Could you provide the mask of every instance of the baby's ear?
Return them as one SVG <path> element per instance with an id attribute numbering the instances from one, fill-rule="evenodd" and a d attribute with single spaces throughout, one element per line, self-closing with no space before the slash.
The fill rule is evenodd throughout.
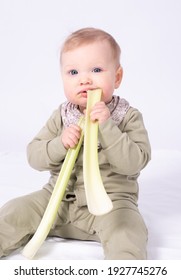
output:
<path id="1" fill-rule="evenodd" d="M 116 72 L 115 81 L 115 89 L 117 89 L 120 85 L 122 80 L 123 74 L 123 69 L 120 65 Z"/>

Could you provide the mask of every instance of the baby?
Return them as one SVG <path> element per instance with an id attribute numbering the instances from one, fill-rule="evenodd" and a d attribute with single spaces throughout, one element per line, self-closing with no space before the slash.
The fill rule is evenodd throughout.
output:
<path id="1" fill-rule="evenodd" d="M 85 114 L 87 99 L 87 90 L 102 89 L 102 98 L 92 109 L 90 116 L 91 121 L 98 121 L 99 127 L 98 137 L 99 141 L 98 152 L 99 166 L 103 183 L 106 191 L 113 203 L 113 209 L 107 214 L 100 216 L 94 216 L 88 211 L 83 178 L 83 146 L 80 151 L 68 184 L 63 200 L 60 205 L 55 223 L 48 235 L 83 240 L 92 240 L 101 242 L 104 252 L 105 259 L 146 259 L 147 229 L 138 208 L 137 202 L 138 198 L 138 184 L 137 179 L 141 171 L 147 164 L 151 157 L 151 150 L 147 132 L 144 125 L 141 113 L 136 109 L 130 106 L 126 100 L 114 94 L 115 89 L 118 89 L 122 81 L 123 71 L 120 61 L 120 47 L 112 36 L 103 30 L 92 28 L 84 28 L 73 33 L 67 38 L 62 47 L 60 56 L 61 72 L 65 95 L 67 100 L 56 109 L 43 127 L 30 143 L 27 148 L 28 160 L 31 166 L 38 170 L 50 170 L 50 181 L 40 190 L 25 196 L 14 199 L 5 204 L 0 210 L 0 257 L 6 256 L 16 249 L 26 244 L 35 232 L 41 220 L 49 200 L 68 149 L 75 147 L 80 138 L 81 130 L 77 124 L 80 117 Z"/>

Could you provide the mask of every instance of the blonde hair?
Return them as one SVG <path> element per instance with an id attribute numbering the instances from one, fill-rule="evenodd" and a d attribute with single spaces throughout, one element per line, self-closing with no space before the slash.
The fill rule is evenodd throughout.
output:
<path id="1" fill-rule="evenodd" d="M 113 57 L 117 62 L 119 65 L 121 51 L 120 47 L 114 38 L 108 33 L 100 29 L 94 28 L 88 27 L 90 28 L 83 28 L 76 31 L 69 35 L 65 41 L 61 49 L 60 56 L 60 62 L 61 60 L 62 54 L 69 51 L 74 49 L 80 46 L 98 41 L 102 41 L 104 40 L 108 42 L 112 50 Z"/>

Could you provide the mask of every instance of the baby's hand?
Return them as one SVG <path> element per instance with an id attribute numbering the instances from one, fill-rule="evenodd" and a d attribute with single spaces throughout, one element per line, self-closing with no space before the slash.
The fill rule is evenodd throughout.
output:
<path id="1" fill-rule="evenodd" d="M 91 111 L 90 116 L 91 121 L 98 121 L 99 123 L 100 124 L 104 122 L 109 118 L 110 118 L 110 112 L 108 108 L 105 103 L 106 102 L 101 101 L 99 102 L 97 102 L 94 107 L 93 107 Z"/>
<path id="2" fill-rule="evenodd" d="M 61 137 L 61 140 L 63 144 L 66 149 L 73 148 L 77 145 L 81 135 L 81 128 L 77 125 L 73 125 L 73 124 L 63 130 Z"/>

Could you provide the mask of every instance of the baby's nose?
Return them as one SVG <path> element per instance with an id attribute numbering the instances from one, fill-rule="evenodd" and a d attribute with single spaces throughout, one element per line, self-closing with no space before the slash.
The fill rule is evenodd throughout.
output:
<path id="1" fill-rule="evenodd" d="M 92 84 L 92 80 L 88 77 L 82 77 L 80 80 L 80 85 L 87 85 Z"/>

